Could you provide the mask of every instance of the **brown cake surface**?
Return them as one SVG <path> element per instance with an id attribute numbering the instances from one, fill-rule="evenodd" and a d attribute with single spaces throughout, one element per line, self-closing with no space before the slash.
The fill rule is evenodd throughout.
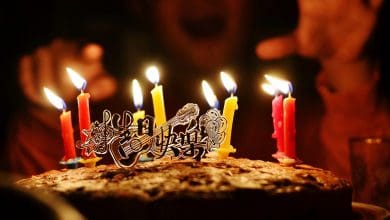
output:
<path id="1" fill-rule="evenodd" d="M 64 197 L 84 214 L 87 218 L 94 219 L 106 217 L 134 217 L 144 219 L 196 219 L 203 218 L 226 219 L 247 217 L 257 219 L 306 219 L 351 218 L 351 209 L 352 189 L 349 182 L 339 178 L 330 172 L 304 164 L 288 167 L 275 163 L 256 160 L 229 158 L 222 160 L 207 158 L 199 162 L 192 160 L 173 160 L 167 159 L 141 163 L 130 169 L 119 168 L 114 165 L 101 165 L 94 168 L 86 168 L 55 170 L 18 181 L 18 185 L 31 189 L 46 192 L 53 192 Z"/>

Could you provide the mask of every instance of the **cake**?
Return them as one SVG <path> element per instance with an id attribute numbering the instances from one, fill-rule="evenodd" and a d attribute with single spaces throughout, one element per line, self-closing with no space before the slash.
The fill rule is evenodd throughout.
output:
<path id="1" fill-rule="evenodd" d="M 117 219 L 121 218 L 142 219 L 287 219 L 349 219 L 353 218 L 352 209 L 352 191 L 351 184 L 346 180 L 337 177 L 331 172 L 304 164 L 300 164 L 293 166 L 284 166 L 278 163 L 240 158 L 229 157 L 222 160 L 207 158 L 197 161 L 189 159 L 180 160 L 162 159 L 137 164 L 131 168 L 119 168 L 115 165 L 99 165 L 92 168 L 82 167 L 75 169 L 54 170 L 17 181 L 18 186 L 42 193 L 58 194 L 75 207 L 88 219 Z"/>

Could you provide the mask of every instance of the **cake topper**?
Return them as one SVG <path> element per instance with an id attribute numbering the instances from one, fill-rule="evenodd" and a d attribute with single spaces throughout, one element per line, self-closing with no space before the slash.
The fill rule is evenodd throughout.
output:
<path id="1" fill-rule="evenodd" d="M 89 130 L 82 130 L 87 137 L 85 142 L 77 142 L 76 146 L 90 153 L 93 152 L 100 155 L 110 153 L 116 165 L 120 167 L 133 167 L 140 159 L 141 155 L 147 155 L 147 157 L 158 159 L 167 156 L 178 158 L 193 158 L 199 161 L 209 152 L 217 150 L 225 139 L 226 119 L 222 117 L 219 111 L 215 109 L 211 109 L 199 117 L 199 108 L 197 104 L 192 103 L 188 103 L 179 110 L 176 115 L 166 122 L 158 126 L 156 125 L 154 117 L 147 115 L 144 119 L 139 119 L 137 124 L 134 122 L 132 113 L 129 111 L 124 111 L 122 116 L 117 113 L 113 114 L 108 110 L 103 111 L 103 118 L 101 122 L 97 121 L 93 122 Z"/>

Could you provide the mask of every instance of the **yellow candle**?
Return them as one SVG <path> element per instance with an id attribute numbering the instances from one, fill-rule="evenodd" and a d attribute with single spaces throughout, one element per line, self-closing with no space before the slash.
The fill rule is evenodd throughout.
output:
<path id="1" fill-rule="evenodd" d="M 141 110 L 143 103 L 143 97 L 141 88 L 137 80 L 135 78 L 132 82 L 132 87 L 133 99 L 134 105 L 137 110 L 137 112 L 133 113 L 133 124 L 136 125 L 137 125 L 139 119 L 144 119 L 145 117 L 145 111 L 143 110 Z"/>
<path id="2" fill-rule="evenodd" d="M 146 74 L 148 78 L 151 82 L 155 84 L 155 89 L 154 87 L 151 91 L 153 103 L 155 120 L 156 125 L 159 126 L 165 123 L 166 121 L 165 106 L 164 104 L 163 89 L 162 85 L 158 85 L 159 79 L 159 74 L 158 70 L 155 66 L 151 66 L 153 67 L 149 67 L 146 71 Z"/>
<path id="3" fill-rule="evenodd" d="M 161 85 L 157 85 L 151 92 L 153 101 L 154 112 L 156 125 L 158 126 L 164 124 L 166 121 L 165 107 L 164 102 L 163 93 L 163 89 Z"/>
<path id="4" fill-rule="evenodd" d="M 224 140 L 219 149 L 218 150 L 219 158 L 223 159 L 229 156 L 229 153 L 233 153 L 237 151 L 236 150 L 231 144 L 231 137 L 233 124 L 234 114 L 235 112 L 238 108 L 238 99 L 234 94 L 234 93 L 236 89 L 236 85 L 232 78 L 230 76 L 223 72 L 221 72 L 221 78 L 224 85 L 226 89 L 230 92 L 231 96 L 225 100 L 223 112 L 223 116 L 227 121 L 226 135 Z"/>

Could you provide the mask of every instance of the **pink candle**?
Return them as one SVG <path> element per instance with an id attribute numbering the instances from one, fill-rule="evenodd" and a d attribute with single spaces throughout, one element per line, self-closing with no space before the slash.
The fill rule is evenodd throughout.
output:
<path id="1" fill-rule="evenodd" d="M 291 97 L 290 93 L 289 96 L 285 98 L 283 102 L 284 116 L 284 129 L 285 151 L 284 151 L 286 156 L 290 158 L 296 158 L 296 144 L 295 140 L 296 136 L 295 119 L 295 98 Z"/>
<path id="2" fill-rule="evenodd" d="M 280 161 L 289 158 L 296 159 L 296 147 L 295 138 L 296 134 L 295 123 L 295 98 L 291 97 L 292 87 L 291 83 L 287 81 L 267 75 L 264 76 L 268 80 L 270 84 L 263 84 L 262 87 L 267 93 L 272 94 L 276 94 L 272 102 L 272 112 L 274 132 L 271 136 L 277 140 L 277 146 L 278 152 L 272 156 L 276 158 Z M 290 94 L 284 100 L 282 94 Z"/>
<path id="3" fill-rule="evenodd" d="M 277 143 L 277 148 L 278 152 L 276 153 L 283 153 L 284 151 L 284 135 L 283 116 L 283 97 L 281 94 L 277 95 L 276 95 L 272 102 L 272 114 L 273 120 L 274 132 L 271 136 L 276 139 Z"/>

